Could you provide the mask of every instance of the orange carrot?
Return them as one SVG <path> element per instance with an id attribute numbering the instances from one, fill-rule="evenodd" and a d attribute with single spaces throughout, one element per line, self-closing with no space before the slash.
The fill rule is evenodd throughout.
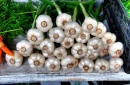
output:
<path id="1" fill-rule="evenodd" d="M 0 48 L 0 63 L 2 63 L 2 50 Z"/>
<path id="2" fill-rule="evenodd" d="M 13 52 L 10 51 L 5 44 L 1 41 L 0 42 L 0 48 L 7 54 L 11 56 L 15 55 L 13 53 Z"/>

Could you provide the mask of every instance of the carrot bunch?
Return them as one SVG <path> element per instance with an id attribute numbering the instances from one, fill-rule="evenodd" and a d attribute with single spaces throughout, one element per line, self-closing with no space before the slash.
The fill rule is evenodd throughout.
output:
<path id="1" fill-rule="evenodd" d="M 2 63 L 2 51 L 11 56 L 15 55 L 13 53 L 13 52 L 8 49 L 8 47 L 4 44 L 3 39 L 0 35 L 0 63 Z"/>

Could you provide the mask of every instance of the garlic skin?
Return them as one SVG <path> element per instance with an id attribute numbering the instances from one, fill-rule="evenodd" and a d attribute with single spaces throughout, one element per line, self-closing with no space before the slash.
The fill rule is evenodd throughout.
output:
<path id="1" fill-rule="evenodd" d="M 23 60 L 23 56 L 17 51 L 13 51 L 14 55 L 15 56 L 11 56 L 7 54 L 6 53 L 5 58 L 6 60 L 8 65 L 11 66 L 16 67 L 20 67 L 22 64 Z"/>
<path id="2" fill-rule="evenodd" d="M 102 48 L 103 47 L 103 43 L 102 40 L 96 37 L 92 37 L 94 38 L 89 39 L 87 45 L 87 49 L 93 53 L 95 52 L 99 52 Z"/>
<path id="3" fill-rule="evenodd" d="M 114 58 L 119 57 L 122 55 L 124 50 L 123 45 L 121 42 L 115 42 L 114 44 L 110 46 L 108 51 L 110 56 L 110 57 Z"/>
<path id="4" fill-rule="evenodd" d="M 91 60 L 94 60 L 98 58 L 99 54 L 98 52 L 92 53 L 92 52 L 88 50 L 86 54 L 85 58 L 87 58 Z"/>
<path id="5" fill-rule="evenodd" d="M 37 29 L 41 30 L 42 32 L 46 32 L 53 27 L 53 25 L 51 17 L 47 15 L 39 15 L 37 19 L 36 20 L 36 25 Z"/>
<path id="6" fill-rule="evenodd" d="M 116 40 L 116 35 L 112 33 L 108 32 L 106 32 L 104 36 L 103 35 L 102 40 L 105 46 L 106 45 L 111 46 Z"/>
<path id="7" fill-rule="evenodd" d="M 112 58 L 109 60 L 110 64 L 110 69 L 115 72 L 118 72 L 121 68 L 123 64 L 123 60 L 120 58 Z"/>
<path id="8" fill-rule="evenodd" d="M 45 63 L 45 58 L 39 53 L 35 53 L 31 54 L 32 55 L 28 58 L 28 62 L 31 68 L 39 68 L 43 67 L 44 61 Z"/>
<path id="9" fill-rule="evenodd" d="M 74 38 L 78 37 L 82 30 L 80 25 L 76 22 L 68 22 L 70 23 L 66 23 L 64 27 L 64 29 L 66 37 L 69 37 Z"/>
<path id="10" fill-rule="evenodd" d="M 82 31 L 78 37 L 76 39 L 77 42 L 82 43 L 86 43 L 90 38 L 90 33 L 84 32 Z"/>
<path id="11" fill-rule="evenodd" d="M 97 21 L 96 20 L 91 18 L 92 17 L 87 17 L 89 18 L 86 18 L 82 24 L 82 27 L 83 31 L 90 33 L 94 32 L 96 29 L 97 25 Z"/>
<path id="12" fill-rule="evenodd" d="M 87 49 L 86 45 L 85 45 L 81 43 L 77 43 L 73 45 L 71 51 L 72 55 L 76 58 L 80 58 L 86 55 Z"/>
<path id="13" fill-rule="evenodd" d="M 99 55 L 100 57 L 104 57 L 104 56 L 108 55 L 108 46 L 106 45 L 105 44 L 101 50 L 100 49 Z"/>
<path id="14" fill-rule="evenodd" d="M 104 59 L 97 59 L 95 63 L 95 68 L 94 66 L 95 70 L 96 70 L 100 73 L 103 73 L 109 70 L 110 65 L 108 61 Z"/>
<path id="15" fill-rule="evenodd" d="M 50 39 L 46 39 L 43 41 L 42 42 L 40 45 L 40 47 L 43 53 L 52 53 L 54 50 L 54 44 Z"/>
<path id="16" fill-rule="evenodd" d="M 70 48 L 74 43 L 74 39 L 73 38 L 65 37 L 61 44 L 62 46 L 66 48 Z"/>
<path id="17" fill-rule="evenodd" d="M 94 36 L 95 36 L 99 38 L 102 38 L 103 37 L 107 30 L 105 26 L 102 22 L 98 22 L 97 25 L 97 27 L 95 31 L 90 34 Z"/>
<path id="18" fill-rule="evenodd" d="M 38 45 L 43 41 L 44 37 L 43 33 L 39 30 L 37 29 L 30 29 L 27 34 L 27 38 L 32 45 Z"/>
<path id="19" fill-rule="evenodd" d="M 48 58 L 45 63 L 45 67 L 50 71 L 54 71 L 55 72 L 60 70 L 60 60 L 56 58 L 52 57 L 53 58 Z"/>
<path id="20" fill-rule="evenodd" d="M 56 28 L 53 28 L 49 30 L 49 34 L 50 40 L 54 42 L 61 43 L 63 40 L 65 36 L 65 35 L 62 29 L 58 27 L 54 27 Z"/>
<path id="21" fill-rule="evenodd" d="M 38 45 L 33 45 L 33 48 L 40 50 L 40 44 Z"/>
<path id="22" fill-rule="evenodd" d="M 71 15 L 65 13 L 61 13 L 63 14 L 58 15 L 56 19 L 56 23 L 57 27 L 63 28 L 64 30 L 64 25 L 67 23 L 72 21 Z"/>
<path id="23" fill-rule="evenodd" d="M 94 62 L 92 60 L 88 59 L 83 59 L 79 62 L 78 67 L 84 72 L 90 73 L 93 72 L 94 68 Z"/>
<path id="24" fill-rule="evenodd" d="M 67 57 L 67 52 L 65 48 L 63 47 L 59 47 L 57 48 L 56 48 L 53 54 L 54 54 L 54 57 L 55 55 L 58 59 L 62 59 L 66 57 Z"/>
<path id="25" fill-rule="evenodd" d="M 54 56 L 52 51 L 52 53 L 50 53 L 46 52 L 48 53 L 44 52 L 42 52 L 43 56 L 47 58 L 53 57 Z"/>
<path id="26" fill-rule="evenodd" d="M 61 60 L 61 64 L 63 69 L 66 70 L 73 70 L 76 66 L 77 68 L 78 63 L 78 59 L 77 59 L 70 55 L 67 56 L 67 57 Z"/>
<path id="27" fill-rule="evenodd" d="M 21 54 L 25 57 L 30 56 L 33 50 L 33 47 L 30 42 L 25 40 L 22 40 L 16 44 L 16 48 L 20 54 Z"/>

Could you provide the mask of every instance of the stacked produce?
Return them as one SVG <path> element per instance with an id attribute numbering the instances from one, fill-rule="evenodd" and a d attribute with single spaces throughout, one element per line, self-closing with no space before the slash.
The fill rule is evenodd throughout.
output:
<path id="1" fill-rule="evenodd" d="M 14 58 L 9 58 L 6 54 L 6 59 L 9 65 L 13 66 L 9 64 L 15 64 L 14 67 L 18 67 L 23 64 L 22 63 L 23 57 L 27 57 L 28 58 L 28 62 L 31 68 L 41 68 L 44 66 L 50 71 L 58 71 L 62 68 L 65 70 L 72 70 L 78 67 L 84 72 L 92 72 L 95 70 L 102 73 L 107 71 L 110 69 L 116 72 L 120 69 L 123 64 L 123 59 L 119 58 L 123 53 L 123 44 L 120 42 L 116 42 L 116 35 L 110 32 L 107 32 L 107 28 L 106 27 L 103 23 L 98 21 L 90 16 L 86 11 L 85 7 L 81 1 L 76 1 L 80 4 L 74 6 L 74 11 L 73 16 L 70 15 L 66 13 L 62 13 L 60 8 L 55 1 L 53 1 L 43 0 L 43 2 L 48 4 L 48 6 L 42 8 L 46 8 L 51 5 L 55 6 L 58 13 L 57 17 L 55 22 L 52 22 L 51 16 L 47 15 L 48 14 L 37 13 L 32 27 L 27 33 L 27 40 L 22 40 L 16 44 L 17 51 L 14 51 Z M 81 17 L 77 17 L 77 12 L 82 9 L 83 15 L 84 13 L 85 18 L 82 24 L 80 24 L 76 21 L 77 19 L 75 18 L 79 18 Z M 104 58 L 107 55 L 111 56 L 109 61 L 104 59 Z M 80 5 L 81 9 L 77 9 Z M 35 28 L 35 24 L 36 22 L 36 26 Z M 53 25 L 56 24 L 56 26 Z"/>

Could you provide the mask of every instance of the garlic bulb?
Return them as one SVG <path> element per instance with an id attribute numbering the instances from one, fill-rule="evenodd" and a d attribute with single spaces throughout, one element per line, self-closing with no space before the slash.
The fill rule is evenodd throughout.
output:
<path id="1" fill-rule="evenodd" d="M 33 47 L 30 42 L 29 42 L 25 40 L 22 40 L 16 44 L 16 48 L 20 54 L 21 54 L 26 57 L 26 56 L 30 56 L 33 50 Z"/>
<path id="2" fill-rule="evenodd" d="M 109 70 L 110 65 L 108 61 L 104 59 L 97 59 L 95 63 L 95 70 L 96 70 L 101 73 L 103 73 Z"/>
<path id="3" fill-rule="evenodd" d="M 76 41 L 80 43 L 86 43 L 90 38 L 90 33 L 84 32 L 82 31 L 80 35 L 76 38 Z"/>
<path id="4" fill-rule="evenodd" d="M 97 21 L 96 20 L 91 18 L 92 17 L 87 17 L 89 18 L 86 18 L 82 24 L 82 27 L 83 31 L 90 33 L 94 32 L 96 29 L 97 25 Z"/>
<path id="5" fill-rule="evenodd" d="M 110 56 L 113 58 L 118 57 L 120 57 L 123 53 L 123 44 L 120 42 L 115 42 L 114 44 L 110 46 L 108 51 Z"/>
<path id="6" fill-rule="evenodd" d="M 103 37 L 102 36 L 102 40 L 104 44 L 104 45 L 108 45 L 109 46 L 113 44 L 116 40 L 116 35 L 112 33 L 108 32 L 107 31 Z"/>
<path id="7" fill-rule="evenodd" d="M 40 49 L 41 47 L 42 52 L 47 53 L 52 53 L 54 50 L 54 44 L 50 39 L 46 39 L 43 41 L 42 42 L 40 45 Z"/>
<path id="8" fill-rule="evenodd" d="M 49 34 L 50 40 L 54 42 L 61 43 L 63 40 L 65 36 L 65 35 L 62 29 L 58 27 L 56 27 L 51 29 L 50 28 Z"/>
<path id="9" fill-rule="evenodd" d="M 49 58 L 54 56 L 52 51 L 52 53 L 44 52 L 42 52 L 43 56 L 47 58 Z"/>
<path id="10" fill-rule="evenodd" d="M 123 64 L 123 60 L 120 58 L 111 58 L 109 62 L 110 62 L 110 68 L 111 70 L 116 72 L 119 71 Z"/>
<path id="11" fill-rule="evenodd" d="M 70 23 L 66 23 L 66 26 L 65 24 L 64 29 L 66 37 L 69 37 L 74 38 L 78 37 L 82 30 L 81 31 L 81 26 L 76 22 L 68 22 Z"/>
<path id="12" fill-rule="evenodd" d="M 102 40 L 96 37 L 94 37 L 88 40 L 87 49 L 92 52 L 98 52 L 102 49 L 103 45 L 103 44 Z"/>
<path id="13" fill-rule="evenodd" d="M 53 27 L 53 25 L 51 17 L 47 15 L 39 15 L 37 19 L 36 20 L 36 25 L 37 29 L 41 30 L 42 32 L 46 32 Z"/>
<path id="14" fill-rule="evenodd" d="M 102 38 L 106 32 L 107 30 L 105 26 L 102 22 L 98 22 L 97 25 L 97 27 L 95 31 L 91 33 L 92 35 L 98 37 L 98 38 Z"/>
<path id="15" fill-rule="evenodd" d="M 87 49 L 86 45 L 85 45 L 81 43 L 77 43 L 73 45 L 71 51 L 71 52 L 75 58 L 80 58 L 86 55 Z"/>
<path id="16" fill-rule="evenodd" d="M 59 47 L 57 48 L 56 48 L 53 54 L 54 54 L 54 57 L 55 55 L 58 59 L 62 59 L 66 57 L 67 57 L 67 52 L 65 48 L 63 47 Z"/>
<path id="17" fill-rule="evenodd" d="M 31 54 L 32 55 L 28 58 L 28 62 L 31 68 L 39 68 L 43 67 L 44 61 L 45 63 L 45 58 L 39 53 L 35 53 Z"/>
<path id="18" fill-rule="evenodd" d="M 79 62 L 78 67 L 84 72 L 89 72 L 87 73 L 93 72 L 94 68 L 94 62 L 92 60 L 88 59 L 83 59 Z"/>
<path id="19" fill-rule="evenodd" d="M 92 53 L 92 52 L 88 50 L 86 54 L 85 58 L 87 58 L 91 60 L 95 60 L 99 55 L 99 53 L 97 52 Z"/>
<path id="20" fill-rule="evenodd" d="M 56 23 L 57 27 L 64 28 L 64 25 L 67 23 L 72 21 L 71 16 L 69 14 L 63 13 L 59 15 L 58 15 L 56 19 Z"/>
<path id="21" fill-rule="evenodd" d="M 6 57 L 7 64 L 10 66 L 19 67 L 22 65 L 23 60 L 23 56 L 17 51 L 13 51 L 14 55 L 15 56 L 11 56 L 7 54 L 6 54 L 5 58 Z"/>
<path id="22" fill-rule="evenodd" d="M 59 71 L 60 69 L 60 60 L 56 58 L 52 57 L 53 58 L 48 58 L 45 63 L 45 67 L 50 71 Z"/>
<path id="23" fill-rule="evenodd" d="M 40 50 L 40 44 L 38 45 L 33 45 L 34 48 Z"/>
<path id="24" fill-rule="evenodd" d="M 43 40 L 44 38 L 43 34 L 40 30 L 36 29 L 30 29 L 27 34 L 27 37 L 31 44 L 36 45 L 40 44 Z"/>
<path id="25" fill-rule="evenodd" d="M 104 46 L 103 47 L 100 51 L 99 54 L 100 57 L 105 57 L 103 56 L 108 55 L 108 46 L 106 45 Z"/>
<path id="26" fill-rule="evenodd" d="M 67 57 L 61 60 L 61 64 L 63 69 L 66 70 L 73 70 L 78 64 L 78 59 L 77 59 L 70 55 L 67 56 Z"/>
<path id="27" fill-rule="evenodd" d="M 65 37 L 61 44 L 62 46 L 66 48 L 70 48 L 74 43 L 74 39 L 67 37 Z"/>

